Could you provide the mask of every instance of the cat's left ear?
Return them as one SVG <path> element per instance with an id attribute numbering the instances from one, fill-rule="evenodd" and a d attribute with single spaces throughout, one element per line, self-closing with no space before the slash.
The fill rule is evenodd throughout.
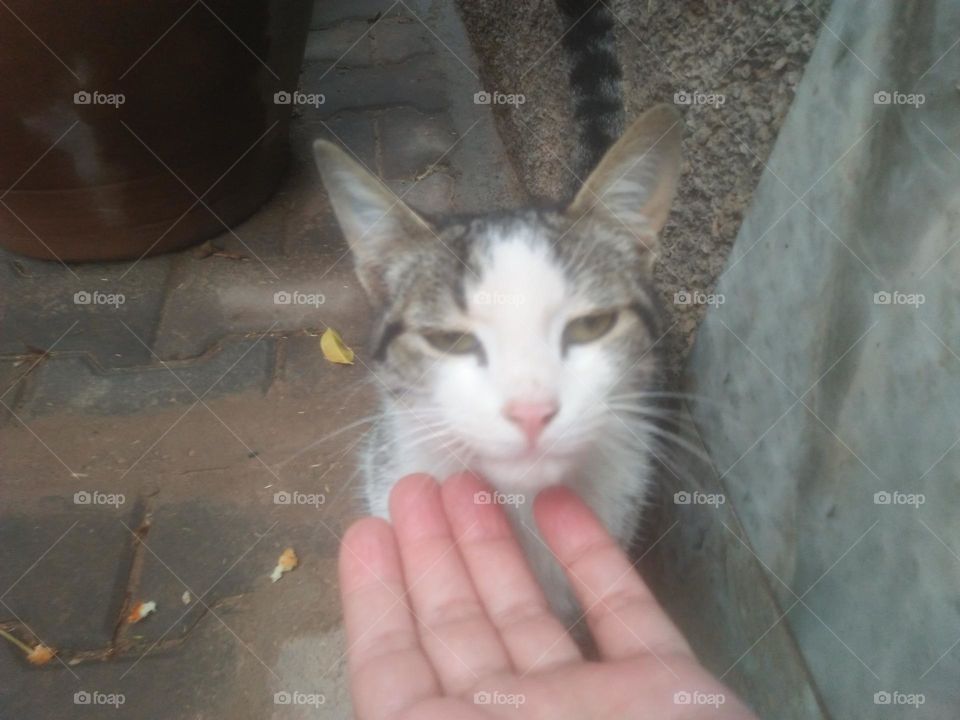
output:
<path id="1" fill-rule="evenodd" d="M 588 178 L 567 210 L 568 216 L 574 221 L 603 223 L 632 233 L 643 248 L 650 251 L 651 262 L 657 245 L 657 236 L 666 221 L 676 189 L 680 171 L 683 121 L 679 113 L 670 105 L 659 105 L 649 110 L 636 120 L 606 154 Z"/>

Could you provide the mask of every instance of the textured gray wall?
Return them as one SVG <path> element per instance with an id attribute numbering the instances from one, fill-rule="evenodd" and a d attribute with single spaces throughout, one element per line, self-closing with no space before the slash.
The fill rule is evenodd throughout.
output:
<path id="1" fill-rule="evenodd" d="M 816 48 L 718 286 L 727 302 L 706 314 L 689 366 L 690 389 L 717 404 L 696 404 L 695 417 L 731 506 L 739 517 L 825 705 L 836 718 L 956 718 L 960 704 L 960 488 L 960 318 L 957 313 L 957 278 L 960 273 L 960 63 L 960 6 L 946 0 L 906 3 L 895 0 L 837 0 Z"/>

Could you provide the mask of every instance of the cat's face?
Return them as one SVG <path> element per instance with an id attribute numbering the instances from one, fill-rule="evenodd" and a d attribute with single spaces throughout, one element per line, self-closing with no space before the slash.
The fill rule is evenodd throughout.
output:
<path id="1" fill-rule="evenodd" d="M 432 427 L 443 432 L 437 440 L 450 442 L 450 451 L 490 462 L 571 456 L 616 430 L 608 406 L 618 395 L 649 387 L 655 368 L 654 353 L 648 352 L 656 340 L 655 311 L 644 279 L 646 262 L 630 237 L 583 238 L 563 214 L 527 212 L 504 217 L 452 224 L 424 243 L 431 250 L 413 255 L 404 271 L 405 281 L 384 308 L 375 371 L 412 412 L 406 416 L 414 432 Z"/>
<path id="2" fill-rule="evenodd" d="M 429 443 L 474 467 L 529 467 L 532 462 L 563 463 L 605 443 L 627 442 L 631 413 L 623 409 L 641 402 L 636 394 L 651 388 L 656 372 L 657 315 L 649 273 L 657 234 L 665 219 L 677 175 L 678 119 L 670 109 L 649 112 L 611 151 L 568 209 L 560 212 L 530 211 L 429 225 L 332 146 L 318 144 L 318 160 L 336 212 L 354 252 L 359 276 L 379 314 L 371 368 L 389 390 L 402 422 L 409 424 L 409 443 Z"/>

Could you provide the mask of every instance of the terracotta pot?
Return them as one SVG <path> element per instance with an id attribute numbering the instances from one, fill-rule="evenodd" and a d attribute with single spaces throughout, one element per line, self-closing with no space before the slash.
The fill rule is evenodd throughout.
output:
<path id="1" fill-rule="evenodd" d="M 137 3 L 61 3 L 50 0 L 7 0 L 0 16 L 0 166 L 0 246 L 28 256 L 66 261 L 126 259 L 178 249 L 219 233 L 253 213 L 274 191 L 285 168 L 290 105 L 275 101 L 275 93 L 296 89 L 312 5 L 311 0 L 249 0 L 241 4 L 224 0 L 143 0 Z"/>

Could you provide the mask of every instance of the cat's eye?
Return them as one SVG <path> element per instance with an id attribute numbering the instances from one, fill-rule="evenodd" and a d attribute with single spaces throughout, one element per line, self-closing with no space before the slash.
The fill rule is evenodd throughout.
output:
<path id="1" fill-rule="evenodd" d="M 449 331 L 431 330 L 423 333 L 423 337 L 432 347 L 441 352 L 451 354 L 462 355 L 479 353 L 482 345 L 474 334 L 457 331 Z"/>
<path id="2" fill-rule="evenodd" d="M 575 344 L 582 344 L 592 342 L 599 339 L 608 333 L 613 327 L 618 316 L 618 311 L 606 311 L 583 316 L 570 321 L 566 326 L 563 332 L 563 343 L 564 347 Z"/>

